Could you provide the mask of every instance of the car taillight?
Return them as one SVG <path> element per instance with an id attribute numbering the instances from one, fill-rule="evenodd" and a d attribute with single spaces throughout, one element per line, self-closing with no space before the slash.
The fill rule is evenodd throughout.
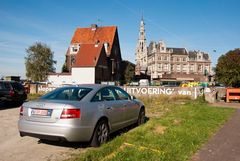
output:
<path id="1" fill-rule="evenodd" d="M 20 106 L 20 116 L 24 115 L 23 114 L 23 106 Z"/>
<path id="2" fill-rule="evenodd" d="M 80 118 L 80 112 L 81 114 L 80 109 L 63 109 L 62 113 L 60 117 L 60 119 L 65 119 L 76 118 Z"/>
<path id="3" fill-rule="evenodd" d="M 11 96 L 14 96 L 15 93 L 14 90 L 11 89 L 9 92 L 10 97 Z"/>

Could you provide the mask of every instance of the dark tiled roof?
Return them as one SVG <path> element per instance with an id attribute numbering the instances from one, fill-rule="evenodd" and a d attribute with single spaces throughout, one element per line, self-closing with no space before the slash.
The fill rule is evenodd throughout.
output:
<path id="1" fill-rule="evenodd" d="M 189 51 L 189 58 L 192 59 L 196 59 L 197 57 L 197 53 L 199 52 L 195 51 Z M 203 53 L 203 59 L 205 60 L 209 60 L 210 59 L 208 54 L 207 53 Z"/>
<path id="2" fill-rule="evenodd" d="M 168 47 L 167 50 L 171 50 L 172 49 L 173 50 L 173 54 L 176 55 L 187 55 L 188 54 L 185 48 L 176 48 Z"/>
<path id="3" fill-rule="evenodd" d="M 209 60 L 209 55 L 207 54 L 203 54 L 203 58 L 206 60 Z"/>
<path id="4" fill-rule="evenodd" d="M 197 57 L 197 53 L 194 51 L 189 51 L 189 58 L 191 59 L 195 59 Z"/>
<path id="5" fill-rule="evenodd" d="M 152 41 L 151 41 L 148 47 L 148 52 L 151 52 L 152 51 L 154 42 Z"/>

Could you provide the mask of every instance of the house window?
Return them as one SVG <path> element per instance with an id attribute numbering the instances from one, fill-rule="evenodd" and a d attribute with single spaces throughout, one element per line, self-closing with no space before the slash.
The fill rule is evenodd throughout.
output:
<path id="1" fill-rule="evenodd" d="M 77 52 L 77 48 L 73 47 L 72 48 L 72 52 Z"/>
<path id="2" fill-rule="evenodd" d="M 190 71 L 192 71 L 193 73 L 194 69 L 194 65 L 192 63 L 190 66 Z"/>
<path id="3" fill-rule="evenodd" d="M 198 65 L 198 71 L 202 71 L 202 65 Z"/>
<path id="4" fill-rule="evenodd" d="M 168 70 L 168 64 L 164 64 L 163 70 L 166 71 Z"/>
<path id="5" fill-rule="evenodd" d="M 162 64 L 159 64 L 158 66 L 158 70 L 161 71 L 162 71 Z"/>
<path id="6" fill-rule="evenodd" d="M 184 63 L 186 60 L 185 56 L 183 59 Z"/>
<path id="7" fill-rule="evenodd" d="M 177 62 L 181 61 L 179 57 L 177 57 Z"/>
<path id="8" fill-rule="evenodd" d="M 164 56 L 164 57 L 165 62 L 168 58 L 167 56 Z"/>
<path id="9" fill-rule="evenodd" d="M 179 64 L 177 64 L 177 72 L 180 72 L 181 70 L 181 65 Z"/>
<path id="10" fill-rule="evenodd" d="M 185 63 L 183 66 L 183 71 L 186 72 L 187 70 L 187 65 Z"/>
<path id="11" fill-rule="evenodd" d="M 71 46 L 71 52 L 73 53 L 77 53 L 80 47 L 80 44 L 74 44 L 72 45 Z"/>
<path id="12" fill-rule="evenodd" d="M 172 63 L 171 67 L 171 71 L 174 71 L 174 65 Z"/>

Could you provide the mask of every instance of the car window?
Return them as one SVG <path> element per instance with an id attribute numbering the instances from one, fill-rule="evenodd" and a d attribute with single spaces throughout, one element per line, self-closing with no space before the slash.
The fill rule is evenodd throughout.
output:
<path id="1" fill-rule="evenodd" d="M 4 89 L 4 85 L 3 82 L 0 82 L 0 90 Z"/>
<path id="2" fill-rule="evenodd" d="M 92 89 L 88 88 L 79 88 L 75 87 L 77 88 L 63 88 L 57 89 L 41 97 L 41 99 L 50 99 L 65 100 L 69 100 L 78 101 L 85 97 Z"/>
<path id="3" fill-rule="evenodd" d="M 20 83 L 14 82 L 12 83 L 11 84 L 14 90 L 19 91 L 24 91 L 24 88 Z"/>
<path id="4" fill-rule="evenodd" d="M 97 101 L 109 101 L 116 100 L 114 93 L 110 88 L 104 88 L 102 89 L 96 93 L 94 97 L 93 96 L 92 101 L 96 102 Z"/>
<path id="5" fill-rule="evenodd" d="M 101 96 L 101 92 L 97 92 L 94 97 L 93 97 L 91 101 L 95 102 L 100 101 L 102 101 Z"/>
<path id="6" fill-rule="evenodd" d="M 116 98 L 119 100 L 126 100 L 130 99 L 130 97 L 128 93 L 123 90 L 119 88 L 116 88 L 114 89 L 118 97 Z"/>
<path id="7" fill-rule="evenodd" d="M 0 90 L 6 90 L 7 88 L 7 90 L 11 89 L 11 87 L 9 83 L 10 82 L 0 82 Z"/>

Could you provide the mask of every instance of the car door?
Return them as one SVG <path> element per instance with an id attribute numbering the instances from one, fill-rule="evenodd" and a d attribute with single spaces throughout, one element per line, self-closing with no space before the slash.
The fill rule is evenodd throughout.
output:
<path id="1" fill-rule="evenodd" d="M 114 90 L 117 95 L 117 102 L 118 102 L 123 105 L 124 111 L 124 119 L 126 124 L 130 124 L 135 122 L 137 120 L 139 112 L 139 106 L 136 102 L 132 101 L 129 94 L 122 89 L 118 87 L 115 87 Z"/>
<path id="2" fill-rule="evenodd" d="M 93 102 L 97 102 L 97 104 L 98 108 L 103 109 L 104 112 L 107 117 L 108 117 L 109 121 L 110 124 L 113 131 L 118 129 L 122 127 L 123 125 L 124 120 L 123 107 L 121 103 L 116 101 L 116 96 L 114 92 L 111 88 L 107 87 L 106 87 L 104 88 L 103 88 L 95 94 L 95 95 L 92 100 Z"/>

